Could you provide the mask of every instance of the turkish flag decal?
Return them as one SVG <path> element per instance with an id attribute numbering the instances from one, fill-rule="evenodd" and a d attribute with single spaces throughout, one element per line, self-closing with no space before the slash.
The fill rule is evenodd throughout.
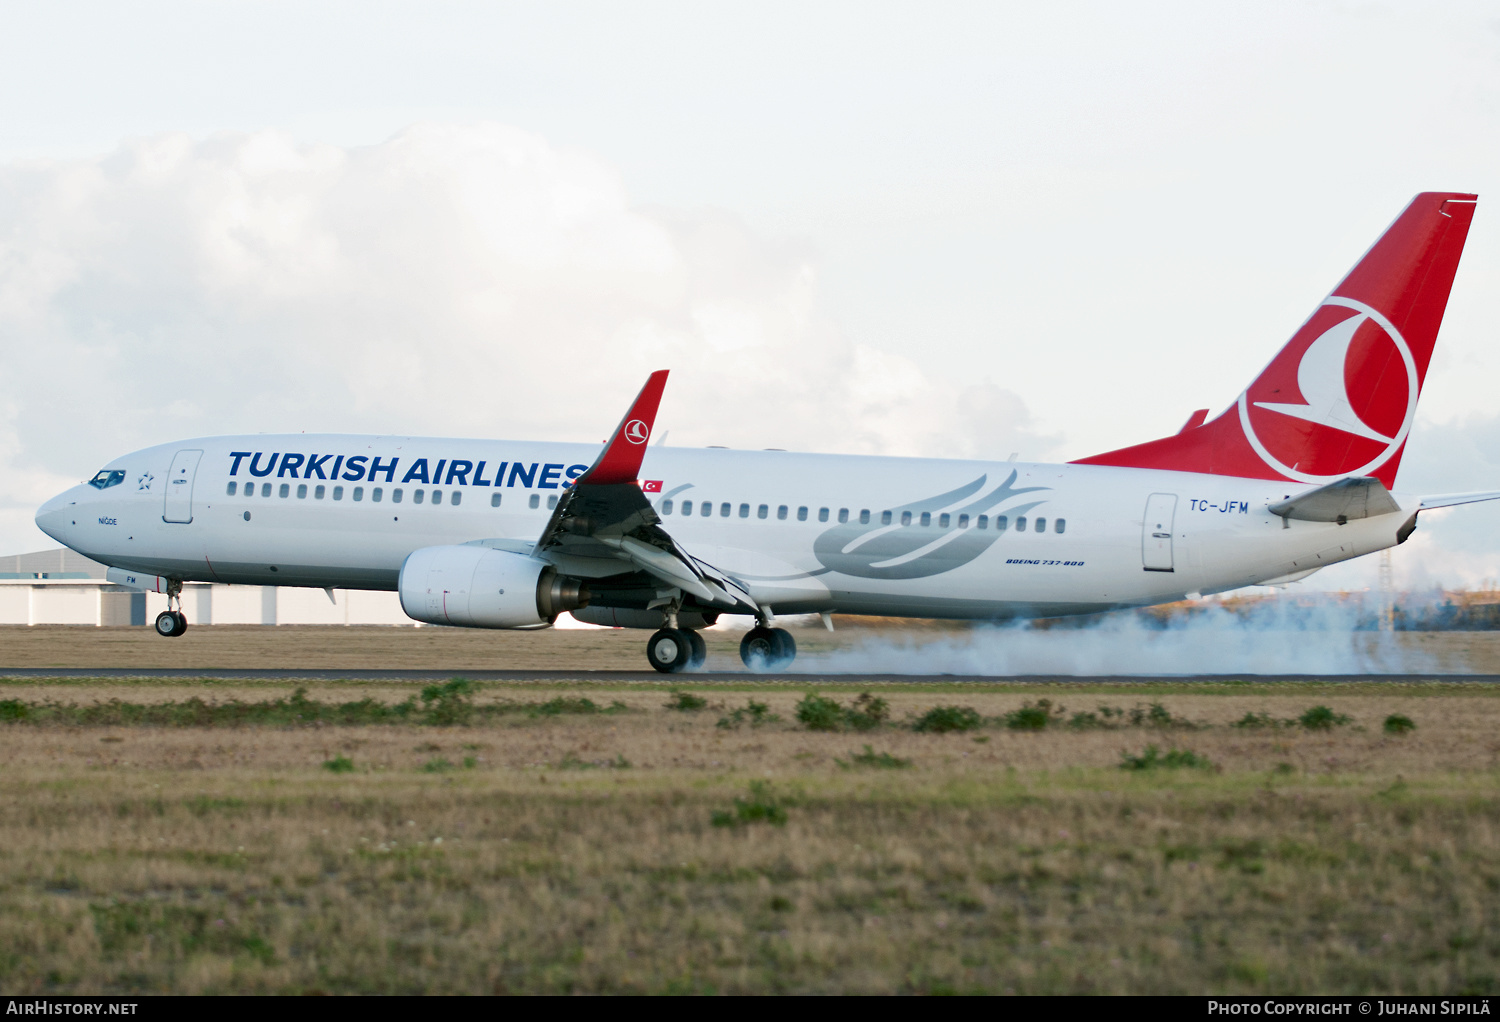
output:
<path id="1" fill-rule="evenodd" d="M 662 481 L 658 480 L 648 480 L 643 482 L 642 487 L 644 493 L 660 493 L 662 489 Z"/>

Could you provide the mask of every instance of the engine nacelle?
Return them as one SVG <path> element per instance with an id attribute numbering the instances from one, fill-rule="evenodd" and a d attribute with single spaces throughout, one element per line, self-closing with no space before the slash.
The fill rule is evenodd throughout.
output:
<path id="1" fill-rule="evenodd" d="M 551 622 L 559 613 L 587 606 L 590 594 L 581 581 L 558 575 L 553 567 L 534 557 L 477 546 L 437 546 L 418 549 L 409 555 L 401 570 L 398 586 L 402 608 L 410 618 L 428 623 L 487 628 L 526 628 Z"/>

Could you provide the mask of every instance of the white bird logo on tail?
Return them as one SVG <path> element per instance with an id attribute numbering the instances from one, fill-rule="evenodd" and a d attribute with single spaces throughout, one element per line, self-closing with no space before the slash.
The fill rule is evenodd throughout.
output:
<path id="1" fill-rule="evenodd" d="M 1345 367 L 1349 346 L 1360 327 L 1371 319 L 1367 313 L 1348 318 L 1326 330 L 1306 350 L 1298 367 L 1297 382 L 1305 403 L 1254 402 L 1255 406 L 1387 444 L 1395 440 L 1371 428 L 1360 418 L 1350 402 L 1346 384 Z"/>

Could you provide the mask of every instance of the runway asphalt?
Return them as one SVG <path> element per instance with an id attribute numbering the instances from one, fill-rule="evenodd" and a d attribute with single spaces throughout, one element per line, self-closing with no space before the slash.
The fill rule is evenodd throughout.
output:
<path id="1" fill-rule="evenodd" d="M 283 669 L 245 670 L 40 668 L 30 669 L 0 669 L 0 679 L 68 680 L 73 679 L 199 679 L 229 681 L 305 681 L 430 682 L 462 677 L 477 681 L 506 682 L 577 682 L 594 684 L 645 683 L 687 685 L 715 683 L 859 684 L 866 683 L 950 684 L 955 683 L 1060 684 L 1137 684 L 1158 682 L 1215 683 L 1238 681 L 1261 683 L 1294 682 L 1350 683 L 1355 682 L 1461 682 L 1500 683 L 1500 674 L 1350 674 L 1344 675 L 1282 674 L 1276 675 L 1242 674 L 1073 676 L 1052 675 L 1011 676 L 793 673 L 757 674 L 746 671 L 689 673 L 670 676 L 653 671 L 600 670 L 293 670 Z"/>

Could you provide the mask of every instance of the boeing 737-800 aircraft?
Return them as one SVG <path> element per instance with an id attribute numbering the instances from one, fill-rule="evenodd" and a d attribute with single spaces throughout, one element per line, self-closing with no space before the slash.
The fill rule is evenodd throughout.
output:
<path id="1" fill-rule="evenodd" d="M 653 629 L 646 654 L 655 669 L 674 673 L 703 663 L 701 628 L 724 613 L 755 616 L 740 650 L 748 666 L 790 664 L 796 646 L 774 615 L 830 612 L 991 620 L 1089 613 L 1301 578 L 1321 567 L 1402 543 L 1426 509 L 1500 497 L 1500 491 L 1419 497 L 1391 492 L 1476 203 L 1471 193 L 1421 193 L 1230 407 L 1210 422 L 1200 410 L 1173 436 L 1061 465 L 649 447 L 667 372 L 653 373 L 605 445 L 307 434 L 210 437 L 157 446 L 123 456 L 39 509 L 36 524 L 56 540 L 107 565 L 111 582 L 167 593 L 169 609 L 155 621 L 162 636 L 180 636 L 186 627 L 178 596 L 183 581 L 396 590 L 406 614 L 421 622 L 484 628 L 537 628 L 569 610 L 583 621 Z"/>

